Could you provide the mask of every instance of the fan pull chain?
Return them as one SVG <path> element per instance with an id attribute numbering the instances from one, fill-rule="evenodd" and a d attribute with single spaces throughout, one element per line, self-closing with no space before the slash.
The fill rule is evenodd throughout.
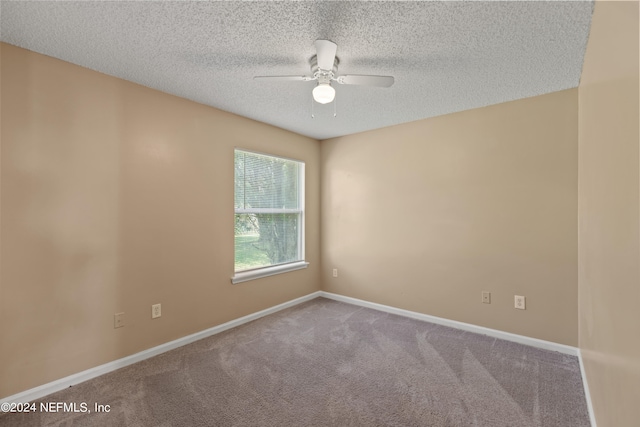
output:
<path id="1" fill-rule="evenodd" d="M 311 101 L 311 118 L 314 119 L 315 119 L 315 103 L 312 96 Z M 337 101 L 334 99 L 333 103 L 334 107 L 333 117 L 336 118 L 337 116 Z"/>

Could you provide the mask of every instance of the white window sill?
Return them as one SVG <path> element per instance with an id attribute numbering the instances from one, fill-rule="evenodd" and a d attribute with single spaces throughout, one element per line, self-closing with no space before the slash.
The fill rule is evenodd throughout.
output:
<path id="1" fill-rule="evenodd" d="M 247 271 L 236 273 L 231 279 L 232 284 L 235 284 L 260 278 L 274 275 L 306 268 L 310 264 L 304 260 L 296 262 L 284 264 Z"/>

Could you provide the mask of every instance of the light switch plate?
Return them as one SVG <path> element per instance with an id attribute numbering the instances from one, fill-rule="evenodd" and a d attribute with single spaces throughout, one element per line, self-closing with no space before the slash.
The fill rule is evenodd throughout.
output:
<path id="1" fill-rule="evenodd" d="M 487 291 L 482 291 L 482 302 L 486 304 L 491 304 L 491 293 Z"/>
<path id="2" fill-rule="evenodd" d="M 114 329 L 116 328 L 120 328 L 124 326 L 124 317 L 125 313 L 123 312 L 119 313 L 114 314 Z"/>

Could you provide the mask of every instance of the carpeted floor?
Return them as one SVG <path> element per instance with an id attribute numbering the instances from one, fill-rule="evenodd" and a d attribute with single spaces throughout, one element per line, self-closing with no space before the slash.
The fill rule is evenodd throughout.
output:
<path id="1" fill-rule="evenodd" d="M 5 414 L 0 417 L 0 426 L 380 426 L 524 426 L 557 427 L 590 426 L 578 360 L 574 357 L 321 298 L 313 300 L 42 398 L 43 402 L 85 403 L 92 413 Z M 95 403 L 110 406 L 110 413 L 93 413 Z"/>

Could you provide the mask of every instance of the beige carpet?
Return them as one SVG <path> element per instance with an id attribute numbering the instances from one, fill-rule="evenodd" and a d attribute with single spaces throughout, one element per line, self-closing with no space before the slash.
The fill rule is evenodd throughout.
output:
<path id="1" fill-rule="evenodd" d="M 574 357 L 329 300 L 319 298 L 53 394 L 40 401 L 85 403 L 90 410 L 97 403 L 110 406 L 110 413 L 58 413 L 6 414 L 0 417 L 0 426 L 437 426 L 515 426 L 559 427 L 588 426 L 589 422 L 578 359 Z"/>

